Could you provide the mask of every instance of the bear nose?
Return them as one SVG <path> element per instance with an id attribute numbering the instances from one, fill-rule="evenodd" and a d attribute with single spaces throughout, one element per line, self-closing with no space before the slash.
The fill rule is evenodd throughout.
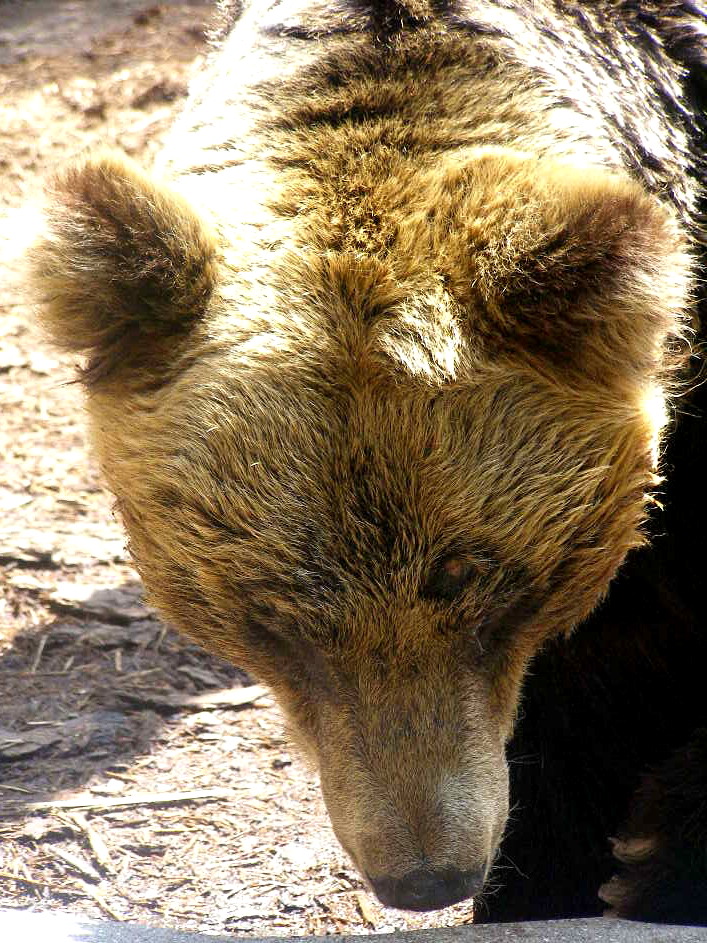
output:
<path id="1" fill-rule="evenodd" d="M 370 880 L 378 899 L 385 905 L 405 910 L 422 911 L 441 909 L 472 896 L 481 890 L 484 880 L 483 871 L 458 871 L 454 870 L 434 871 L 423 869 L 417 869 L 400 878 L 384 877 Z"/>

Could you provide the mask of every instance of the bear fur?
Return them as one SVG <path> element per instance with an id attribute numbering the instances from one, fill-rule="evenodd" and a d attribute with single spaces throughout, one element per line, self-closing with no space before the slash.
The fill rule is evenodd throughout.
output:
<path id="1" fill-rule="evenodd" d="M 132 554 L 153 600 L 180 629 L 269 682 L 317 768 L 336 835 L 383 903 L 415 910 L 434 909 L 482 892 L 477 917 L 491 920 L 590 915 L 609 905 L 618 915 L 674 922 L 707 922 L 707 753 L 702 596 L 704 534 L 702 388 L 694 378 L 700 336 L 707 13 L 695 2 L 457 0 L 272 0 L 221 6 L 220 45 L 152 176 L 117 154 L 90 154 L 59 173 L 49 187 L 45 234 L 34 253 L 33 275 L 45 328 L 59 346 L 82 353 L 94 445 L 129 535 Z"/>

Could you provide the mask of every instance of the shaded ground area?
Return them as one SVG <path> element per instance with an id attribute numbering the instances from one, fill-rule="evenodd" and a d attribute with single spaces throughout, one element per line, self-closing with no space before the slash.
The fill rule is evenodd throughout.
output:
<path id="1" fill-rule="evenodd" d="M 211 11 L 206 2 L 151 4 L 134 0 L 25 0 L 0 4 L 0 907 L 54 909 L 176 927 L 253 935 L 354 932 L 469 922 L 472 909 L 462 905 L 426 919 L 384 911 L 371 899 L 332 836 L 313 772 L 289 750 L 279 714 L 269 697 L 238 669 L 208 655 L 170 630 L 145 605 L 109 500 L 86 453 L 80 389 L 72 382 L 72 363 L 50 352 L 32 332 L 20 272 L 26 237 L 24 208 L 44 175 L 65 158 L 89 146 L 119 146 L 148 165 L 208 52 L 204 31 Z"/>

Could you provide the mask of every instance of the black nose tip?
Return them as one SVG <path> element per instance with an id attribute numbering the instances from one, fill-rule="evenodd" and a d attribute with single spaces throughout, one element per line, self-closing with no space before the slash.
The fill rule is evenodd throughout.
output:
<path id="1" fill-rule="evenodd" d="M 408 874 L 401 878 L 378 878 L 371 881 L 374 891 L 383 904 L 400 909 L 415 911 L 426 911 L 444 908 L 472 896 L 480 891 L 483 884 L 483 874 L 479 871 L 434 871 L 419 869 Z"/>

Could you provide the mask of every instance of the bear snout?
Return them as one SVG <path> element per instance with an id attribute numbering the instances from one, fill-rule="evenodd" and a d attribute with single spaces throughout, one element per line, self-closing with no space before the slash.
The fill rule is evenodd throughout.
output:
<path id="1" fill-rule="evenodd" d="M 379 900 L 385 905 L 399 909 L 413 911 L 430 911 L 444 908 L 469 898 L 480 892 L 485 880 L 486 869 L 480 870 L 434 870 L 422 868 L 413 871 L 400 878 L 389 877 L 369 878 L 369 882 Z"/>

